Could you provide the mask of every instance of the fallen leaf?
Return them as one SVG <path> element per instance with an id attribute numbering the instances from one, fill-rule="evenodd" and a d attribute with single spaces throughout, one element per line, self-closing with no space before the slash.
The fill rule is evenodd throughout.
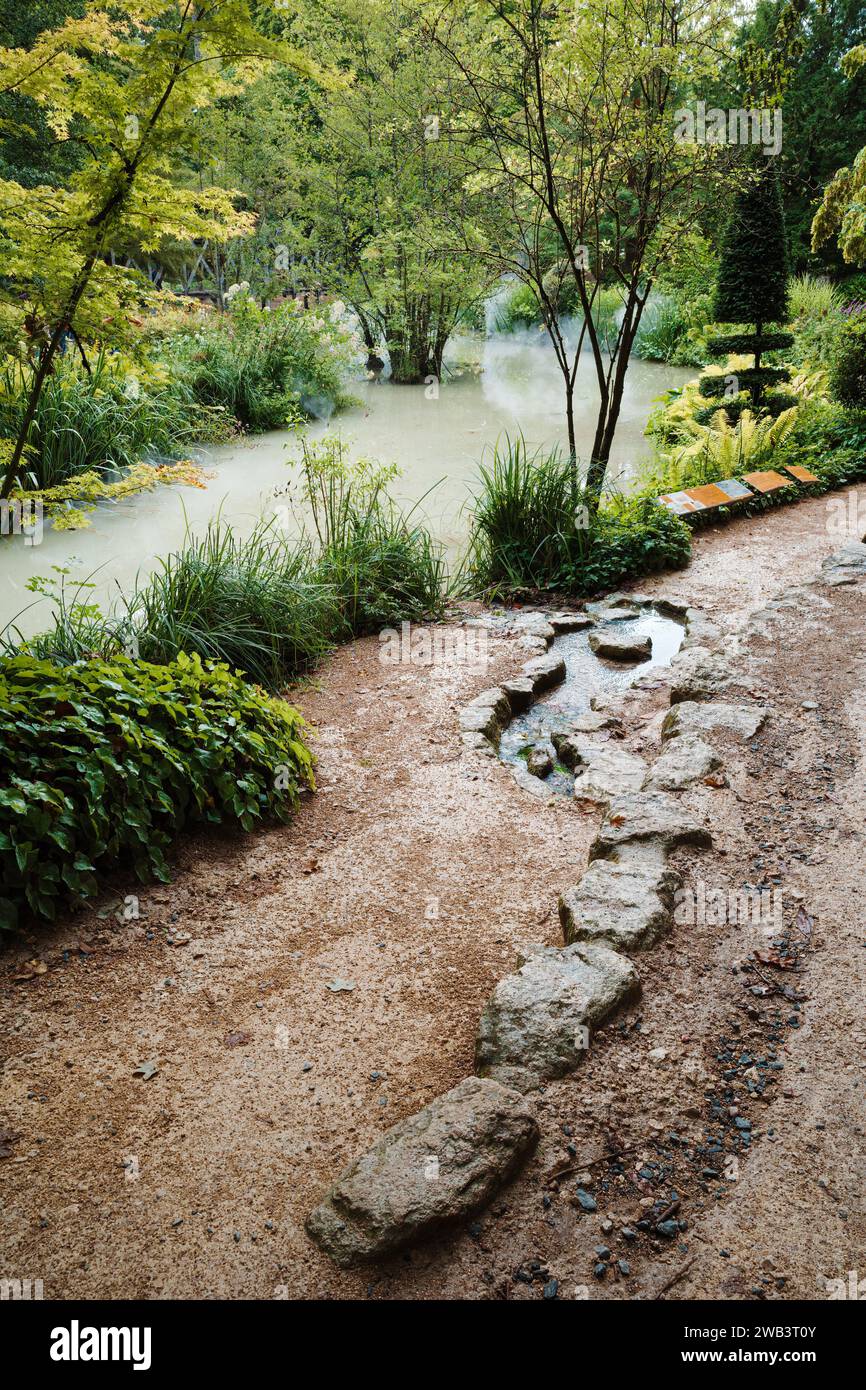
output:
<path id="1" fill-rule="evenodd" d="M 150 1079 L 159 1071 L 158 1064 L 152 1060 L 148 1060 L 141 1063 L 135 1068 L 134 1075 L 139 1076 L 146 1080 Z"/>
<path id="2" fill-rule="evenodd" d="M 48 972 L 48 967 L 46 963 L 40 960 L 33 959 L 29 961 L 20 973 L 13 977 L 14 982 L 26 982 L 44 974 Z"/>
<path id="3" fill-rule="evenodd" d="M 327 983 L 325 987 L 332 992 L 341 992 L 354 990 L 355 986 L 354 982 L 337 978 Z"/>
<path id="4" fill-rule="evenodd" d="M 814 919 L 807 913 L 803 907 L 800 907 L 797 914 L 796 923 L 798 929 L 807 940 L 811 939 L 812 932 L 814 925 Z"/>

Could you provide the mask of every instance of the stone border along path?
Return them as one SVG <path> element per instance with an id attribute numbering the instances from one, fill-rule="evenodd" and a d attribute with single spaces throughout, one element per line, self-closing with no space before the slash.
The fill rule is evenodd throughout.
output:
<path id="1" fill-rule="evenodd" d="M 517 1171 L 540 1138 L 530 1092 L 577 1069 L 598 1026 L 640 994 L 640 977 L 629 955 L 651 945 L 671 928 L 674 895 L 681 881 L 666 859 L 680 844 L 711 848 L 711 834 L 683 805 L 676 794 L 719 770 L 722 762 L 711 741 L 714 730 L 726 730 L 745 743 L 763 726 L 769 712 L 763 705 L 732 700 L 739 682 L 730 659 L 711 646 L 721 635 L 700 610 L 678 601 L 615 593 L 585 613 L 521 614 L 522 646 L 537 651 L 516 677 L 474 698 L 459 714 L 465 747 L 493 757 L 507 721 L 565 678 L 565 662 L 551 648 L 558 633 L 580 630 L 617 611 L 651 608 L 684 622 L 687 637 L 667 669 L 671 708 L 662 725 L 662 750 L 635 791 L 628 769 L 621 787 L 612 784 L 602 801 L 607 809 L 580 881 L 561 895 L 559 909 L 565 945 L 530 947 L 517 971 L 499 981 L 481 1017 L 476 1044 L 476 1074 L 391 1128 L 367 1153 L 350 1165 L 307 1221 L 308 1234 L 341 1266 L 378 1259 L 460 1223 L 480 1210 Z M 866 545 L 853 545 L 824 565 L 823 583 L 850 582 L 866 569 Z M 590 732 L 605 727 L 604 700 L 592 700 L 593 714 L 576 717 L 575 728 Z"/>

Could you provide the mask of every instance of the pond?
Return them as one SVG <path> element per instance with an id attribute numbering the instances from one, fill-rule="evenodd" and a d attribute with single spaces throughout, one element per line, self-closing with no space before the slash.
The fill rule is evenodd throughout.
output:
<path id="1" fill-rule="evenodd" d="M 454 556 L 465 538 L 468 524 L 467 507 L 483 454 L 502 434 L 522 431 L 529 447 L 566 442 L 562 382 L 547 336 L 528 330 L 512 334 L 453 340 L 439 390 L 422 386 L 394 386 L 386 381 L 359 381 L 351 388 L 361 403 L 330 420 L 313 422 L 307 433 L 316 438 L 331 428 L 350 443 L 352 453 L 398 464 L 402 473 L 391 489 L 402 504 L 418 504 L 418 513 Z M 137 573 L 147 575 L 159 558 L 180 546 L 187 525 L 200 532 L 210 519 L 220 514 L 241 532 L 249 531 L 260 516 L 270 516 L 288 500 L 284 492 L 294 476 L 286 463 L 299 452 L 298 436 L 283 430 L 198 452 L 199 459 L 213 474 L 206 489 L 163 488 L 97 510 L 88 529 L 77 532 L 55 532 L 46 526 L 41 545 L 28 548 L 17 538 L 0 541 L 0 628 L 27 609 L 19 624 L 23 632 L 33 632 L 47 624 L 47 600 L 36 600 L 24 587 L 31 576 L 48 574 L 53 566 L 68 566 L 78 580 L 92 576 L 95 599 L 104 605 L 132 587 Z M 643 431 L 654 402 L 664 391 L 689 379 L 694 371 L 633 360 L 630 365 L 609 477 L 618 486 L 627 487 L 650 452 Z M 576 394 L 578 450 L 585 457 L 591 446 L 597 402 L 591 359 L 587 353 L 579 368 Z"/>

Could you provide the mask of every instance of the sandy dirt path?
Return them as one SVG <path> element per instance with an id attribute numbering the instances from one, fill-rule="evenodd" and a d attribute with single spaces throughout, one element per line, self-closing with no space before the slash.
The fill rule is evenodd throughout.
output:
<path id="1" fill-rule="evenodd" d="M 866 680 L 862 606 L 844 589 L 812 631 L 800 621 L 756 657 L 755 680 L 772 693 L 778 712 L 722 790 L 701 789 L 730 877 L 754 880 L 760 844 L 785 845 L 781 785 L 796 782 L 810 806 L 800 833 L 805 861 L 785 856 L 785 875 L 811 903 L 823 948 L 809 951 L 810 999 L 798 1030 L 769 1016 L 777 1005 L 740 1017 L 743 991 L 731 970 L 743 943 L 716 928 L 680 929 L 642 960 L 643 1002 L 603 1030 L 582 1070 L 541 1097 L 543 1143 L 521 1177 L 467 1230 L 371 1270 L 338 1272 L 304 1235 L 303 1218 L 339 1171 L 388 1127 L 470 1073 L 477 1018 L 496 980 L 514 967 L 522 942 L 559 942 L 556 895 L 580 876 L 599 817 L 565 802 L 541 803 L 521 792 L 503 767 L 463 752 L 456 725 L 459 704 L 517 669 L 525 657 L 506 636 L 492 639 L 488 672 L 383 666 L 376 638 L 338 651 L 296 699 L 316 730 L 320 788 L 291 825 L 248 838 L 191 836 L 179 845 L 172 885 L 140 888 L 119 875 L 98 906 L 0 955 L 0 1131 L 13 1136 L 0 1163 L 0 1274 L 43 1279 L 46 1297 L 528 1297 L 557 1282 L 559 1297 L 651 1297 L 679 1273 L 667 1296 L 822 1296 L 815 1279 L 849 1266 L 858 1210 L 838 1160 L 841 1141 L 856 1171 L 862 1108 L 863 1024 L 852 993 L 866 957 L 862 942 L 862 711 Z M 689 570 L 641 584 L 641 592 L 685 594 L 729 633 L 780 586 L 808 578 L 840 541 L 823 498 L 701 534 Z M 784 1057 L 784 1086 L 795 1093 L 773 1104 L 773 1129 L 719 1197 L 698 1174 L 708 1105 L 730 1109 L 715 1059 L 733 1021 Z M 675 1246 L 618 1237 L 661 1184 L 677 1191 L 689 1228 Z M 653 747 L 664 698 L 648 690 L 630 714 L 632 746 Z M 573 1178 L 550 1180 L 562 1161 L 597 1191 L 598 1212 L 587 1215 L 574 1204 Z M 626 1264 L 597 1280 L 592 1273 L 599 1242 Z M 106 909 L 137 893 L 139 918 L 120 924 Z M 792 1254 L 792 1219 L 812 1236 Z M 799 711 L 807 689 L 820 704 L 820 717 Z M 49 968 L 17 983 L 35 956 Z M 134 1073 L 144 1061 L 157 1065 L 150 1080 Z M 767 822 L 747 823 L 763 798 Z M 791 765 L 775 766 L 780 745 Z"/>

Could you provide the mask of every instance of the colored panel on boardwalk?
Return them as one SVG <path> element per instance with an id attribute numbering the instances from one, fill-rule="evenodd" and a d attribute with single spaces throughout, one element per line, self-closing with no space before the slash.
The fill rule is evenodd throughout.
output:
<path id="1" fill-rule="evenodd" d="M 679 516 L 695 513 L 706 510 L 705 506 L 691 497 L 685 492 L 680 491 L 667 494 L 662 494 L 657 501 L 668 510 Z"/>
<path id="2" fill-rule="evenodd" d="M 708 509 L 731 504 L 731 499 L 722 489 L 714 484 L 709 484 L 685 490 L 688 497 L 700 503 Z"/>
<path id="3" fill-rule="evenodd" d="M 802 466 L 798 465 L 783 465 L 785 472 L 790 473 L 799 483 L 817 483 L 821 481 L 818 477 Z"/>
<path id="4" fill-rule="evenodd" d="M 731 502 L 742 501 L 748 500 L 754 497 L 753 492 L 743 484 L 734 479 L 718 480 L 715 484 L 717 488 L 723 491 Z"/>
<path id="5" fill-rule="evenodd" d="M 759 493 L 769 493 L 783 487 L 792 487 L 791 481 L 774 470 L 768 470 L 745 474 L 742 480 Z"/>

